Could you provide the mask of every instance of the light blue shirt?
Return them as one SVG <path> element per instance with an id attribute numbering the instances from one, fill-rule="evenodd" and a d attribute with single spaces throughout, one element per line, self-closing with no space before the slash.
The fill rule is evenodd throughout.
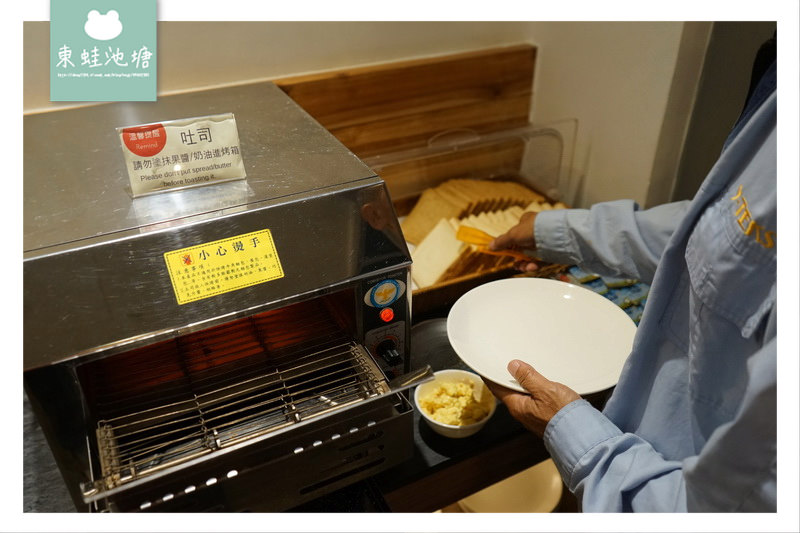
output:
<path id="1" fill-rule="evenodd" d="M 632 350 L 613 394 L 602 413 L 581 399 L 561 409 L 547 426 L 543 439 L 568 487 L 581 499 L 583 511 L 740 511 L 776 511 L 776 95 L 774 89 L 731 139 L 693 200 L 642 210 L 631 200 L 599 204 L 588 210 L 543 211 L 534 221 L 538 256 L 552 262 L 581 265 L 599 274 L 632 276 L 652 285 Z"/>

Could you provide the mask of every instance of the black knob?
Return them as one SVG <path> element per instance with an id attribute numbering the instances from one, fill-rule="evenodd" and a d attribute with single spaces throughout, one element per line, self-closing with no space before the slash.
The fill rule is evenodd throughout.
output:
<path id="1" fill-rule="evenodd" d="M 378 344 L 376 350 L 379 356 L 383 358 L 389 366 L 396 366 L 402 363 L 402 358 L 394 341 L 390 339 L 387 339 Z"/>

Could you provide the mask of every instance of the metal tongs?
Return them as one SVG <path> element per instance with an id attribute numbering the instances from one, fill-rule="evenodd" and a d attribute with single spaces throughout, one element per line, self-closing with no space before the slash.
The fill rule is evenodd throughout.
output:
<path id="1" fill-rule="evenodd" d="M 388 382 L 388 385 L 391 393 L 399 392 L 431 380 L 434 378 L 434 373 L 430 365 L 426 365 L 423 367 L 415 370 L 403 375 L 397 377 Z"/>
<path id="2" fill-rule="evenodd" d="M 531 257 L 521 252 L 512 250 L 489 250 L 487 245 L 496 238 L 483 231 L 469 226 L 460 225 L 455 237 L 460 241 L 477 246 L 477 251 L 491 255 L 508 256 L 520 261 L 528 262 L 533 261 Z"/>

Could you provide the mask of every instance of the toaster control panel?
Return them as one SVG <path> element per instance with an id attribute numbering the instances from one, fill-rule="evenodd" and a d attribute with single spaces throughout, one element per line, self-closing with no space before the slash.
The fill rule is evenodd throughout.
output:
<path id="1" fill-rule="evenodd" d="M 402 271 L 366 282 L 363 286 L 363 319 L 364 345 L 376 359 L 389 378 L 406 372 L 407 344 L 406 333 L 408 317 L 407 289 L 405 281 L 406 272 Z"/>
<path id="2" fill-rule="evenodd" d="M 397 342 L 394 339 L 388 338 L 379 343 L 376 348 L 378 354 L 389 366 L 394 367 L 403 363 L 400 353 L 400 349 Z"/>
<path id="3" fill-rule="evenodd" d="M 404 373 L 405 345 L 405 320 L 391 325 L 371 330 L 366 333 L 364 342 L 365 346 L 378 361 L 385 371 L 392 370 L 392 374 L 399 375 Z"/>

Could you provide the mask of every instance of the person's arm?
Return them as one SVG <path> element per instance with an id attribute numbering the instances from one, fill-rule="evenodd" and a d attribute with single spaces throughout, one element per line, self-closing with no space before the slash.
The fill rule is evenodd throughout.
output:
<path id="1" fill-rule="evenodd" d="M 564 385 L 549 381 L 527 365 L 511 362 L 510 371 L 530 394 L 521 394 L 490 383 L 490 388 L 507 406 L 512 415 L 532 431 L 543 436 L 544 442 L 569 489 L 579 497 L 584 512 L 665 511 L 734 512 L 749 511 L 771 512 L 776 510 L 776 343 L 774 338 L 750 358 L 747 390 L 741 409 L 730 422 L 716 429 L 697 455 L 678 461 L 668 461 L 645 440 L 636 435 L 623 432 L 606 417 Z"/>
<path id="2" fill-rule="evenodd" d="M 596 273 L 629 277 L 648 282 L 652 280 L 658 262 L 672 234 L 688 209 L 689 201 L 684 201 L 667 204 L 643 210 L 631 199 L 595 204 L 591 209 L 573 209 L 544 211 L 535 216 L 524 214 L 519 224 L 493 241 L 489 248 L 496 249 L 515 247 L 534 249 L 539 258 L 552 263 L 577 264 Z M 531 269 L 531 265 L 519 265 L 522 270 Z"/>

